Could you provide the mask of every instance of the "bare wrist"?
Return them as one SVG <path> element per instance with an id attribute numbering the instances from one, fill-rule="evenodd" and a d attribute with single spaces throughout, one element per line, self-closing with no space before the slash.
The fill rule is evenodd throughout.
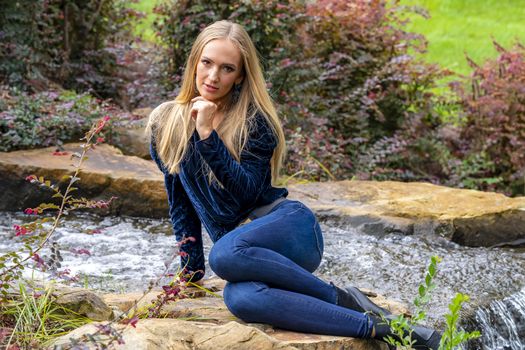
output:
<path id="1" fill-rule="evenodd" d="M 201 140 L 207 139 L 211 134 L 213 130 L 212 128 L 197 128 L 197 131 Z"/>

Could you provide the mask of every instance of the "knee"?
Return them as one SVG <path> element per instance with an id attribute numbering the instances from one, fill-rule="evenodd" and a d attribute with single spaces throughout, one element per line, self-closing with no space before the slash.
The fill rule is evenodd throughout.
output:
<path id="1" fill-rule="evenodd" d="M 230 312 L 239 318 L 246 322 L 257 322 L 257 317 L 263 310 L 259 309 L 265 305 L 261 300 L 260 296 L 256 295 L 263 293 L 268 288 L 264 283 L 256 282 L 237 282 L 235 283 L 227 283 L 223 294 L 225 303 Z"/>
<path id="2" fill-rule="evenodd" d="M 214 272 L 217 275 L 221 278 L 226 280 L 230 280 L 231 271 L 236 268 L 235 267 L 233 250 L 230 244 L 227 244 L 227 242 L 223 241 L 226 237 L 221 238 L 212 248 L 209 255 L 209 263 L 210 267 Z"/>

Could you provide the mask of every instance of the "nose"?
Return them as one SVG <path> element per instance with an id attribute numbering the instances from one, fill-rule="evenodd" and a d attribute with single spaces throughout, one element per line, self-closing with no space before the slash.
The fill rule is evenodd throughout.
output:
<path id="1" fill-rule="evenodd" d="M 209 73 L 209 79 L 214 82 L 218 81 L 219 76 L 217 68 L 212 68 Z"/>

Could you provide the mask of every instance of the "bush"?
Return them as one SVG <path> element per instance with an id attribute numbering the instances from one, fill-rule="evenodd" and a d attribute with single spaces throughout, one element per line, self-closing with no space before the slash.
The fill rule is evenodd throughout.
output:
<path id="1" fill-rule="evenodd" d="M 424 41 L 422 37 L 402 31 L 403 24 L 398 18 L 398 7 L 388 8 L 385 1 L 364 1 L 342 2 L 327 0 L 308 4 L 305 9 L 306 15 L 284 45 L 286 55 L 272 73 L 275 81 L 272 85 L 283 87 L 278 99 L 281 113 L 287 120 L 288 127 L 294 130 L 298 124 L 306 135 L 317 131 L 319 123 L 325 124 L 329 130 L 334 130 L 331 136 L 337 143 L 335 149 L 341 150 L 347 162 L 339 162 L 336 177 L 347 177 L 355 175 L 363 179 L 380 178 L 364 159 L 384 155 L 375 142 L 401 142 L 419 148 L 413 141 L 419 136 L 431 133 L 437 120 L 430 100 L 440 99 L 431 92 L 436 80 L 446 75 L 440 68 L 414 60 L 409 51 L 424 49 Z M 329 162 L 334 158 L 332 153 L 322 152 L 316 155 L 319 161 L 329 167 Z M 409 179 L 413 177 L 399 159 L 401 169 L 396 169 L 408 175 L 395 177 Z M 417 130 L 409 130 L 415 122 L 419 125 Z M 427 160 L 414 158 L 415 163 Z M 300 144 L 292 148 L 301 148 Z"/>
<path id="2" fill-rule="evenodd" d="M 110 112 L 109 106 L 102 104 L 88 94 L 77 94 L 71 91 L 55 92 L 49 91 L 31 95 L 12 88 L 12 90 L 2 92 L 4 96 L 10 96 L 5 99 L 6 110 L 0 113 L 0 151 L 7 151 L 37 147 L 60 146 L 63 142 L 80 138 L 95 120 Z"/>
<path id="3" fill-rule="evenodd" d="M 469 173 L 470 182 L 466 184 L 467 187 L 502 191 L 515 195 L 525 195 L 525 100 L 523 96 L 525 89 L 525 47 L 517 45 L 510 51 L 493 42 L 500 55 L 497 59 L 489 60 L 482 66 L 478 66 L 469 60 L 474 70 L 469 80 L 470 90 L 458 84 L 456 90 L 461 98 L 465 114 L 461 134 L 462 143 L 459 148 L 463 161 L 458 170 Z"/>
<path id="4" fill-rule="evenodd" d="M 156 8 L 161 18 L 158 27 L 161 38 L 168 50 L 169 65 L 167 81 L 172 89 L 180 82 L 184 62 L 193 41 L 203 27 L 219 19 L 230 19 L 246 27 L 263 59 L 269 88 L 276 101 L 289 137 L 289 173 L 303 173 L 309 180 L 329 179 L 363 173 L 365 169 L 357 169 L 360 155 L 378 140 L 392 136 L 403 127 L 406 119 L 430 113 L 427 101 L 435 79 L 445 74 L 438 69 L 413 60 L 408 51 L 424 49 L 424 43 L 421 37 L 402 31 L 402 23 L 396 16 L 398 8 L 387 8 L 386 1 L 369 1 L 361 0 L 349 2 L 326 0 L 313 3 L 301 1 L 259 1 L 235 2 L 201 1 L 191 2 L 178 0 Z M 308 147 L 312 142 L 318 142 L 314 147 Z"/>
<path id="5" fill-rule="evenodd" d="M 131 22 L 140 14 L 127 8 L 127 2 L 122 0 L 92 0 L 86 1 L 74 0 L 70 1 L 50 0 L 24 0 L 14 1 L 0 0 L 1 11 L 0 16 L 0 83 L 17 86 L 24 89 L 43 90 L 56 83 L 67 88 L 85 91 L 89 90 L 103 97 L 115 96 L 120 82 L 114 75 L 117 66 L 115 56 L 107 46 L 128 36 Z"/>
<path id="6" fill-rule="evenodd" d="M 270 1 L 255 0 L 242 2 L 230 0 L 226 1 L 214 1 L 198 0 L 194 1 L 180 0 L 170 0 L 156 7 L 154 11 L 160 19 L 154 23 L 166 52 L 166 74 L 164 82 L 169 89 L 176 89 L 182 77 L 185 62 L 195 39 L 203 28 L 216 21 L 226 19 L 242 24 L 250 35 L 262 58 L 263 64 L 267 67 L 273 65 L 271 54 L 281 41 L 284 34 L 293 30 L 294 26 L 293 20 L 298 14 L 291 9 L 287 1 L 268 0 Z"/>

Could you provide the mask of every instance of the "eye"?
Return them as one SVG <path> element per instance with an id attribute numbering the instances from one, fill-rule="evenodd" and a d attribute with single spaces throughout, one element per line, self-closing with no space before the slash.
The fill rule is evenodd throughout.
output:
<path id="1" fill-rule="evenodd" d="M 202 59 L 201 62 L 202 63 L 205 65 L 209 64 L 210 62 L 210 61 L 206 59 Z"/>
<path id="2" fill-rule="evenodd" d="M 223 68 L 227 71 L 225 72 L 233 72 L 234 70 L 234 68 L 227 66 L 226 66 Z"/>

